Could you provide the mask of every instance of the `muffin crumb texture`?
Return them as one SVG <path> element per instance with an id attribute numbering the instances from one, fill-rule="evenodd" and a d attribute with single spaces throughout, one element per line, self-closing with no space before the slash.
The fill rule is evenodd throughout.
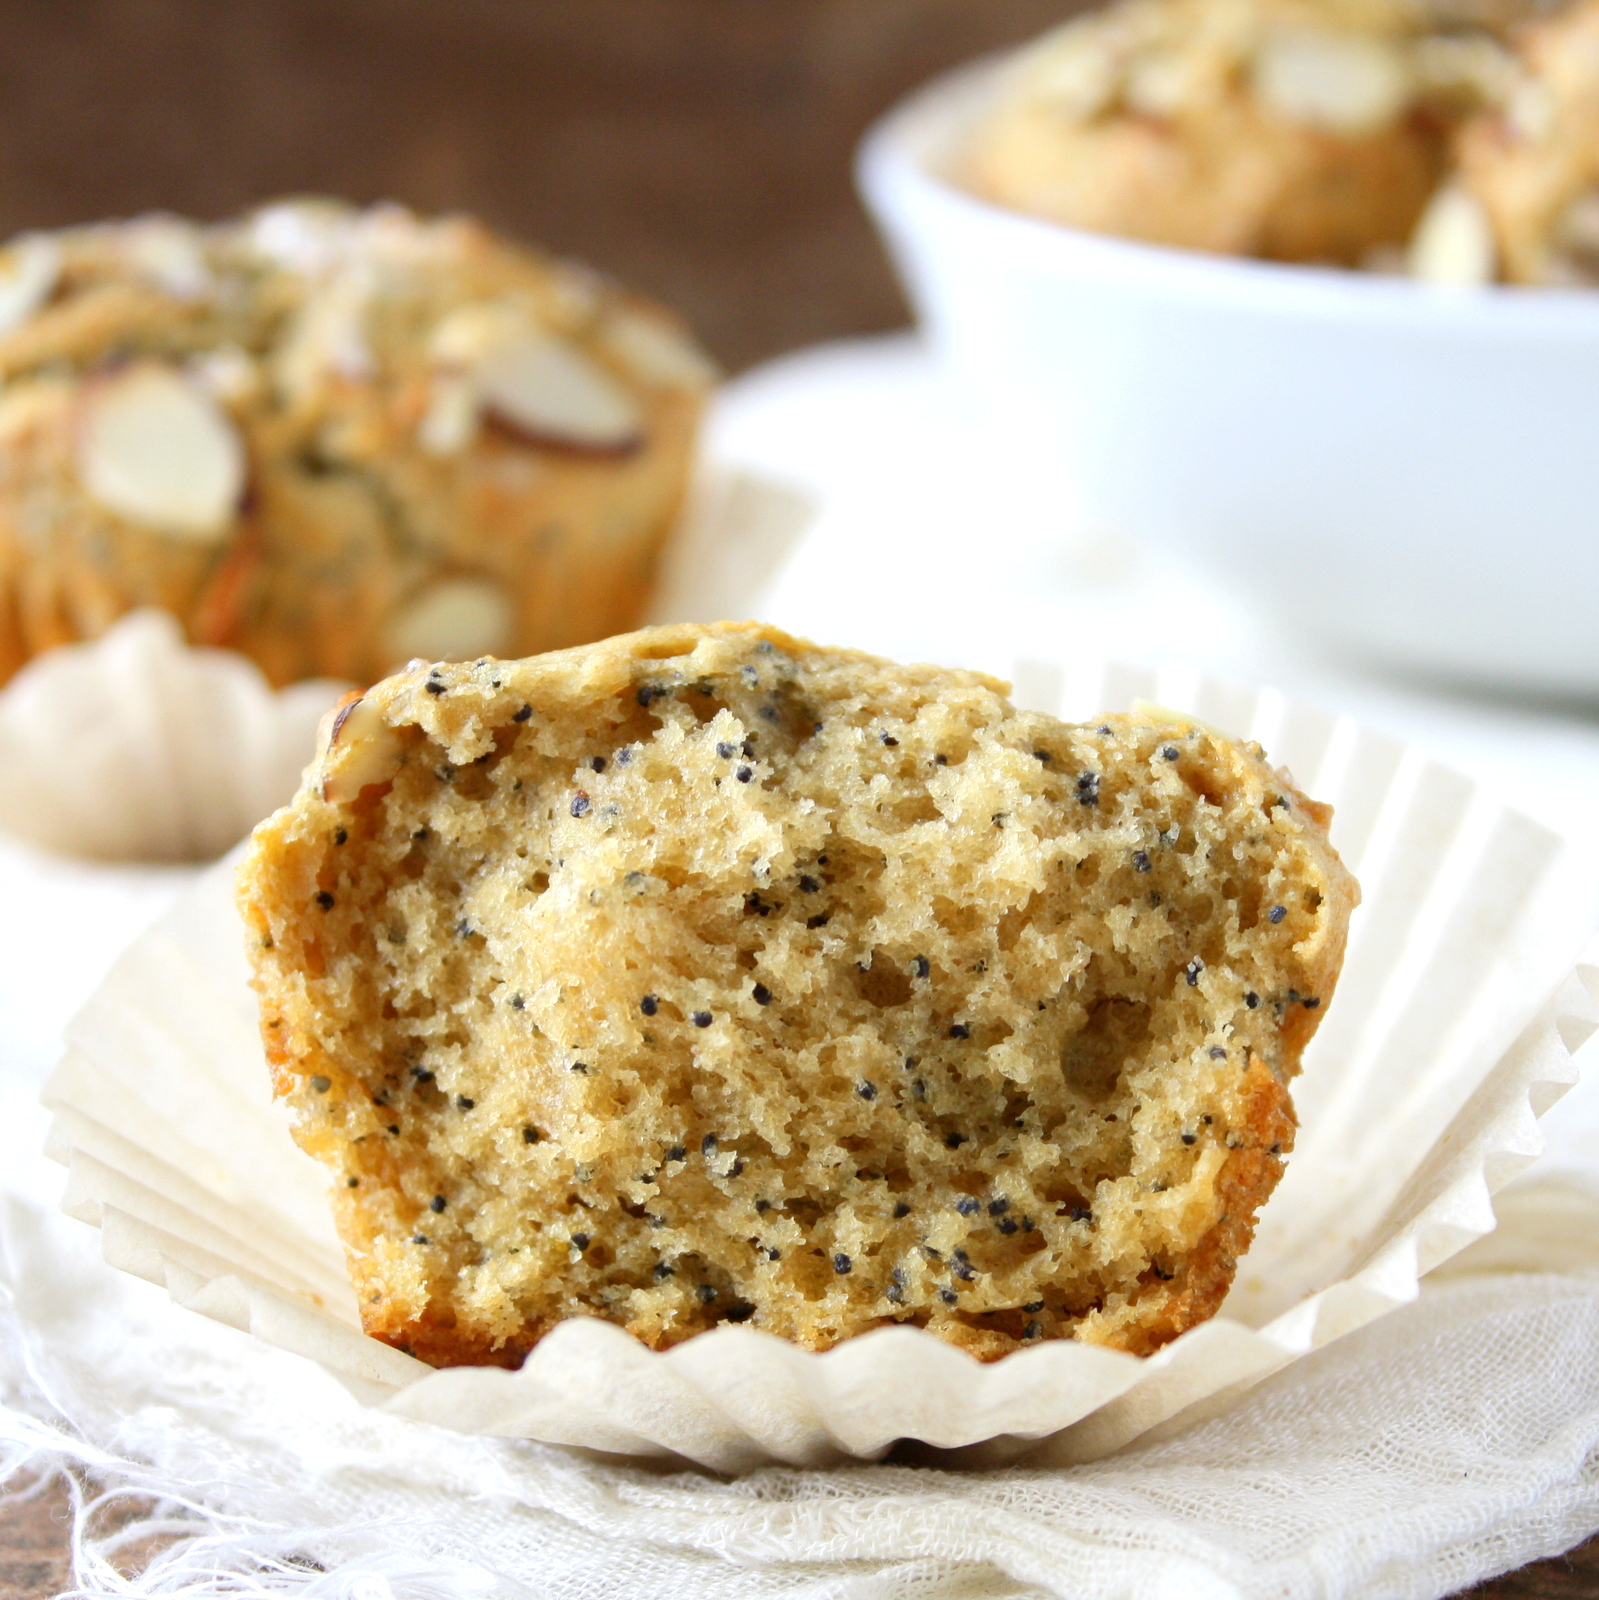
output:
<path id="1" fill-rule="evenodd" d="M 296 1139 L 335 1173 L 334 1204 L 367 1332 L 434 1364 L 514 1364 L 561 1319 L 601 1316 L 661 1349 L 722 1323 L 745 1323 L 818 1351 L 886 1323 L 919 1325 L 986 1360 L 1059 1336 L 1147 1353 L 1217 1309 L 1294 1135 L 1287 1083 L 1331 996 L 1357 891 L 1326 840 L 1326 814 L 1261 757 L 1196 723 L 1113 716 L 1081 726 L 1013 709 L 993 679 L 808 645 L 759 625 L 661 628 L 531 660 L 413 667 L 340 710 L 297 799 L 257 829 L 239 885 L 275 1087 L 294 1109 Z"/>

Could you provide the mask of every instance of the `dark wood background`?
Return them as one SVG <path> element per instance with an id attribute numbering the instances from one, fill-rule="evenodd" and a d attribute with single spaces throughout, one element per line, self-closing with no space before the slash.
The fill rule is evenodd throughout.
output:
<path id="1" fill-rule="evenodd" d="M 425 210 L 465 207 L 504 229 L 581 257 L 677 304 L 730 369 L 827 336 L 876 330 L 904 320 L 904 308 L 851 189 L 850 153 L 863 127 L 908 88 L 947 64 L 1031 35 L 1074 10 L 1081 0 L 0 0 L 0 230 L 48 226 L 160 207 L 212 219 L 283 192 L 332 192 L 361 202 L 389 196 Z"/>
<path id="2" fill-rule="evenodd" d="M 0 233 L 164 208 L 211 219 L 290 191 L 400 200 L 423 210 L 466 209 L 513 233 L 577 256 L 679 306 L 729 370 L 815 340 L 888 328 L 905 321 L 905 308 L 852 191 L 850 152 L 866 124 L 907 89 L 948 64 L 1031 35 L 1074 10 L 1081 0 L 0 0 Z M 0 1511 L 0 1600 L 44 1600 L 68 1584 L 61 1494 Z M 1539 1564 L 1478 1592 L 1501 1598 L 1599 1596 L 1599 1540 L 1565 1560 Z"/>

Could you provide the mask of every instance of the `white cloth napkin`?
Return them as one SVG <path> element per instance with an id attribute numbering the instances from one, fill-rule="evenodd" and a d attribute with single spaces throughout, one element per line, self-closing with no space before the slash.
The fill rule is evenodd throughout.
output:
<path id="1" fill-rule="evenodd" d="M 892 1464 L 830 1471 L 766 1470 L 734 1482 L 604 1462 L 550 1447 L 460 1437 L 370 1411 L 299 1361 L 173 1307 L 159 1291 L 103 1268 L 86 1231 L 12 1200 L 0 1231 L 0 1368 L 8 1402 L 0 1414 L 0 1446 L 13 1473 L 75 1463 L 121 1496 L 148 1495 L 156 1504 L 120 1536 L 181 1534 L 133 1581 L 112 1579 L 117 1540 L 85 1544 L 79 1578 L 89 1590 L 138 1594 L 294 1593 L 322 1597 L 537 1595 L 542 1600 L 746 1600 L 767 1595 L 847 1600 L 983 1600 L 1048 1594 L 1066 1600 L 1436 1596 L 1572 1544 L 1599 1524 L 1599 1272 L 1460 1277 L 1258 1389 L 1228 1415 L 1174 1439 L 1071 1470 L 959 1474 Z"/>
<path id="2" fill-rule="evenodd" d="M 38 1154 L 45 1119 L 32 1102 L 65 1020 L 123 941 L 170 900 L 187 873 L 77 867 L 0 840 L 0 1480 L 72 1466 L 133 1517 L 110 1535 L 85 1520 L 77 1581 L 91 1593 L 337 1597 L 536 1595 L 542 1600 L 759 1600 L 984 1600 L 997 1597 L 1433 1597 L 1567 1547 L 1599 1528 L 1599 1077 L 1592 1076 L 1550 1115 L 1552 1158 L 1507 1194 L 1504 1226 L 1429 1285 L 1421 1300 L 1295 1366 L 1207 1425 L 1082 1468 L 959 1474 L 905 1463 L 824 1471 L 768 1470 L 731 1483 L 521 1443 L 464 1438 L 368 1410 L 307 1364 L 174 1307 L 160 1291 L 102 1266 L 94 1233 L 54 1213 L 62 1176 Z M 948 465 L 916 475 L 914 359 L 904 349 L 841 354 L 837 392 L 770 374 L 734 392 L 719 433 L 776 472 L 822 506 L 822 518 L 767 579 L 762 608 L 776 621 L 837 639 L 972 662 L 1013 653 L 1026 628 L 1076 629 L 1094 652 L 1120 637 L 1126 654 L 1168 659 L 1128 622 L 1128 578 L 1055 585 L 1008 580 L 962 581 L 960 520 L 975 502 Z M 1584 724 L 1404 697 L 1327 678 L 1326 699 L 1429 741 L 1438 755 L 1480 775 L 1514 750 L 1519 804 L 1557 824 L 1599 794 L 1599 734 Z M 1217 622 L 1227 605 L 1165 575 L 1156 603 Z M 133 1578 L 118 1575 L 117 1551 L 156 1532 L 155 1555 Z M 898 506 L 897 548 L 862 546 L 865 526 Z M 893 594 L 870 605 L 860 589 L 898 576 Z M 878 427 L 878 451 L 861 447 L 863 405 Z M 1210 658 L 1205 663 L 1256 674 L 1259 662 Z"/>

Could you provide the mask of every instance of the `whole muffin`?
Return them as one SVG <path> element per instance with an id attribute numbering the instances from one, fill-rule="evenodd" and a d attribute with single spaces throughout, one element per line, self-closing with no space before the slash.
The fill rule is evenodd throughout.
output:
<path id="1" fill-rule="evenodd" d="M 1326 840 L 1327 814 L 1249 748 L 1179 718 L 1113 716 L 1081 726 L 1014 709 L 991 678 L 817 647 L 756 625 L 658 629 L 532 660 L 415 668 L 381 683 L 331 718 L 298 798 L 257 829 L 238 881 L 269 1061 L 304 1148 L 332 1168 L 337 1217 L 367 1332 L 435 1364 L 513 1364 L 565 1317 L 606 1317 L 658 1349 L 725 1322 L 745 1323 L 816 1349 L 893 1322 L 921 1326 L 985 1359 L 1060 1336 L 1148 1352 L 1217 1310 L 1294 1136 L 1288 1084 L 1332 995 L 1358 890 Z"/>
<path id="2" fill-rule="evenodd" d="M 0 681 L 44 648 L 97 635 L 128 608 L 154 604 L 179 617 L 192 642 L 233 647 L 253 657 L 276 684 L 316 675 L 371 681 L 405 660 L 533 651 L 595 638 L 636 621 L 685 486 L 710 367 L 671 316 L 583 270 L 502 240 L 465 218 L 422 220 L 393 205 L 359 211 L 328 201 L 275 204 L 235 222 L 203 227 L 164 215 L 15 240 L 0 259 Z"/>
<path id="3" fill-rule="evenodd" d="M 1444 169 L 1452 123 L 1494 91 L 1504 72 L 1503 53 L 1488 33 L 1460 15 L 1392 0 L 1122 0 L 1053 31 L 1018 57 L 963 160 L 963 181 L 996 202 L 1072 226 L 1175 246 L 1288 261 L 1357 265 L 1403 246 Z"/>
<path id="4" fill-rule="evenodd" d="M 1525 29 L 1518 42 L 1518 76 L 1503 105 L 1478 117 L 1462 130 L 1459 142 L 1460 194 L 1480 210 L 1490 247 L 1483 254 L 1483 276 L 1521 284 L 1599 286 L 1599 0 L 1580 0 L 1574 5 Z"/>

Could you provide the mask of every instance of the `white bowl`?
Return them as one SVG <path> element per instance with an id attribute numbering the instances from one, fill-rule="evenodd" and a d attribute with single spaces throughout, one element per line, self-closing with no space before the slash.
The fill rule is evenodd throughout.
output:
<path id="1" fill-rule="evenodd" d="M 1591 695 L 1599 691 L 1599 292 L 1577 290 L 1441 289 L 1397 278 L 1205 255 L 1077 231 L 1000 208 L 965 192 L 947 176 L 964 135 L 993 95 L 997 65 L 984 61 L 925 87 L 880 122 L 862 145 L 858 177 L 946 375 L 969 404 L 995 471 L 1031 480 L 1035 495 L 1075 494 L 1090 517 L 1139 539 L 1179 547 L 1267 601 L 1280 618 L 1364 655 L 1417 672 L 1540 692 Z"/>

